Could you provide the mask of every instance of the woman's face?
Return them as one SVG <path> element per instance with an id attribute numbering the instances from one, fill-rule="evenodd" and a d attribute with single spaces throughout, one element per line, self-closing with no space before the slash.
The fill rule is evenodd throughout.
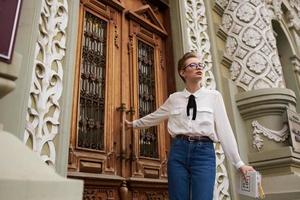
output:
<path id="1" fill-rule="evenodd" d="M 193 57 L 188 59 L 185 62 L 185 67 L 180 71 L 180 75 L 184 77 L 186 81 L 187 82 L 191 81 L 195 82 L 196 81 L 198 82 L 202 80 L 204 72 L 204 64 L 199 60 L 201 59 Z"/>

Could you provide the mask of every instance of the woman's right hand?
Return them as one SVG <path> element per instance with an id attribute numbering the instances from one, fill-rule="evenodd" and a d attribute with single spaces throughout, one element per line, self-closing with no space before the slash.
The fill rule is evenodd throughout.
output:
<path id="1" fill-rule="evenodd" d="M 133 122 L 131 122 L 127 120 L 125 120 L 125 124 L 126 128 L 132 128 L 133 126 Z"/>
<path id="2" fill-rule="evenodd" d="M 247 173 L 252 171 L 256 171 L 252 166 L 244 165 L 240 167 L 239 170 L 243 176 L 245 180 L 246 179 L 247 181 Z"/>

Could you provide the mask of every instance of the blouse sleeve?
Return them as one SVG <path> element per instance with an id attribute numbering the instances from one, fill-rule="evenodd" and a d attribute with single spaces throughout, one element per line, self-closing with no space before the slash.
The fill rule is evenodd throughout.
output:
<path id="1" fill-rule="evenodd" d="M 136 128 L 146 128 L 157 125 L 161 122 L 169 117 L 169 114 L 171 105 L 170 96 L 164 103 L 164 104 L 160 106 L 157 110 L 139 119 L 133 121 L 133 127 Z"/>
<path id="2" fill-rule="evenodd" d="M 237 169 L 238 169 L 245 164 L 244 163 L 241 159 L 239 155 L 236 140 L 231 127 L 226 111 L 223 99 L 221 94 L 218 92 L 216 96 L 215 103 L 215 116 L 216 133 L 220 141 L 225 154 Z"/>

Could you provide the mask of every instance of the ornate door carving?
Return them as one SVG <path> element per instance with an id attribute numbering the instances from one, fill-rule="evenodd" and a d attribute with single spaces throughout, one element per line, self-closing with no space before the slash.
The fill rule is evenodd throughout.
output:
<path id="1" fill-rule="evenodd" d="M 165 56 L 164 51 L 164 39 L 168 36 L 164 28 L 156 18 L 154 13 L 149 5 L 146 5 L 135 11 L 128 11 L 127 15 L 129 19 L 129 53 L 130 59 L 129 66 L 133 69 L 131 69 L 133 76 L 131 76 L 131 95 L 132 93 L 131 105 L 137 109 L 134 115 L 134 119 L 142 117 L 156 110 L 157 106 L 162 104 L 167 95 L 167 88 L 163 88 L 166 86 L 166 73 L 164 60 Z M 133 130 L 132 141 L 133 146 L 132 151 L 132 177 L 157 178 L 166 178 L 165 169 L 166 155 L 165 148 L 166 146 L 164 137 L 166 132 L 165 126 L 163 124 L 159 126 L 141 130 Z M 147 23 L 148 26 L 142 26 Z"/>
<path id="2" fill-rule="evenodd" d="M 79 20 L 77 59 L 74 89 L 73 118 L 70 142 L 68 176 L 74 178 L 83 179 L 85 183 L 84 199 L 167 199 L 167 173 L 166 168 L 169 139 L 165 124 L 143 130 L 125 130 L 124 123 L 125 118 L 132 120 L 143 116 L 155 110 L 167 97 L 169 92 L 174 91 L 174 85 L 168 84 L 174 80 L 172 58 L 169 42 L 170 43 L 168 13 L 168 4 L 163 1 L 147 1 L 87 0 L 81 0 Z"/>

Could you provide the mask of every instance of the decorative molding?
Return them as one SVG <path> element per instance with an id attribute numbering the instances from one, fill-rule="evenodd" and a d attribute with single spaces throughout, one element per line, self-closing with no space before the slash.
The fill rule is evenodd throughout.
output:
<path id="1" fill-rule="evenodd" d="M 299 58 L 295 56 L 296 57 L 292 57 L 291 60 L 291 62 L 294 66 L 294 72 L 299 75 L 300 75 L 300 59 Z"/>
<path id="2" fill-rule="evenodd" d="M 215 146 L 216 158 L 216 165 L 217 167 L 215 184 L 214 195 L 214 200 L 224 199 L 230 199 L 229 188 L 229 180 L 227 171 L 225 165 L 224 166 L 225 160 L 225 155 L 223 149 L 222 149 L 220 144 L 219 143 L 214 145 Z"/>
<path id="3" fill-rule="evenodd" d="M 298 0 L 289 0 L 289 3 L 291 7 L 295 9 L 295 12 L 296 10 L 299 15 L 300 13 L 300 1 Z"/>
<path id="4" fill-rule="evenodd" d="M 62 93 L 63 65 L 63 61 L 66 50 L 66 30 L 68 18 L 68 0 L 42 0 L 41 13 L 39 25 L 39 34 L 35 52 L 35 62 L 32 76 L 32 80 L 26 118 L 26 124 L 24 136 L 24 142 L 32 145 L 32 149 L 41 156 L 42 160 L 50 165 L 55 165 L 56 151 L 54 140 L 58 133 L 60 112 L 61 110 L 59 100 Z"/>
<path id="5" fill-rule="evenodd" d="M 267 7 L 269 12 L 268 13 L 269 17 L 273 19 L 280 20 L 282 19 L 283 12 L 281 8 L 282 2 L 284 1 L 280 0 L 267 0 L 266 3 L 266 7 Z"/>
<path id="6" fill-rule="evenodd" d="M 229 0 L 216 0 L 215 3 L 214 10 L 221 16 L 223 15 L 224 11 L 226 8 L 229 2 Z"/>
<path id="7" fill-rule="evenodd" d="M 143 177 L 143 164 L 139 159 L 137 156 L 133 155 L 132 154 L 131 160 L 132 158 L 132 168 L 133 176 L 136 177 Z"/>
<path id="8" fill-rule="evenodd" d="M 295 94 L 292 90 L 284 88 L 268 88 L 266 89 L 256 90 L 241 92 L 235 96 L 237 106 L 241 115 L 245 120 L 258 118 L 263 116 L 278 115 L 282 115 L 285 111 L 287 107 L 294 106 L 296 105 L 296 98 Z"/>
<path id="9" fill-rule="evenodd" d="M 167 178 L 167 166 L 168 160 L 166 157 L 161 163 L 160 169 L 161 173 L 161 177 L 163 178 Z"/>
<path id="10" fill-rule="evenodd" d="M 117 49 L 119 49 L 120 45 L 120 42 L 118 30 L 118 26 L 116 25 L 114 25 L 114 43 Z"/>
<path id="11" fill-rule="evenodd" d="M 149 190 L 151 191 L 139 190 L 135 190 L 133 191 L 132 200 L 149 199 L 149 200 L 160 199 L 168 199 L 168 193 L 165 191 L 153 191 Z"/>
<path id="12" fill-rule="evenodd" d="M 292 10 L 288 11 L 288 16 L 287 14 L 289 22 L 288 25 L 291 28 L 295 28 L 296 31 L 300 31 L 300 21 L 299 19 L 300 17 L 295 11 Z"/>
<path id="13" fill-rule="evenodd" d="M 299 32 L 300 32 L 300 1 L 298 0 L 289 0 L 289 4 L 292 9 L 288 11 L 288 13 L 289 27 L 293 27 L 294 28 Z"/>
<path id="14" fill-rule="evenodd" d="M 133 11 L 137 14 L 141 16 L 148 21 L 158 27 L 162 30 L 166 32 L 165 28 L 164 27 L 160 21 L 156 16 L 155 12 L 153 10 L 150 6 L 150 5 L 146 4 L 148 5 L 145 5 L 139 8 L 139 9 L 135 11 Z"/>
<path id="15" fill-rule="evenodd" d="M 121 12 L 125 9 L 124 3 L 119 0 L 100 0 L 106 5 L 108 5 L 112 7 Z M 93 3 L 97 3 L 100 1 L 98 0 L 89 0 Z"/>
<path id="16" fill-rule="evenodd" d="M 83 195 L 83 199 L 86 200 L 103 199 L 107 199 L 114 200 L 119 199 L 118 190 L 114 188 L 105 188 L 107 187 L 99 188 L 89 188 L 85 187 L 84 190 Z"/>
<path id="17" fill-rule="evenodd" d="M 230 0 L 224 12 L 220 29 L 228 35 L 225 50 L 224 56 L 232 61 L 230 68 L 232 80 L 245 91 L 267 88 L 273 88 L 284 87 L 282 73 L 282 67 L 280 63 L 276 45 L 276 40 L 272 28 L 271 22 L 272 18 L 269 14 L 271 9 L 277 13 L 276 16 L 281 15 L 277 11 L 281 4 L 281 1 L 273 1 L 267 4 L 259 0 L 245 0 L 247 1 Z"/>
<path id="18" fill-rule="evenodd" d="M 105 161 L 104 159 L 105 169 L 106 173 L 110 173 L 115 174 L 116 172 L 115 167 L 116 169 L 116 163 L 117 157 L 115 151 L 114 151 L 107 153 Z"/>
<path id="19" fill-rule="evenodd" d="M 228 36 L 226 32 L 221 28 L 215 28 L 219 31 L 217 31 L 217 36 L 225 42 L 226 42 L 226 40 Z"/>
<path id="20" fill-rule="evenodd" d="M 128 16 L 128 17 L 149 30 L 154 32 L 163 37 L 167 37 L 168 35 L 164 27 L 156 16 L 154 12 L 150 6 L 148 5 L 146 5 L 139 8 L 139 9 L 134 11 L 130 10 L 126 12 L 126 16 Z"/>
<path id="21" fill-rule="evenodd" d="M 143 196 L 146 197 L 145 199 L 162 199 L 166 199 L 168 196 L 167 192 L 160 192 L 154 191 L 156 192 L 151 191 L 147 191 L 145 192 L 140 196 L 142 196 L 141 199 L 144 199 L 143 197 Z"/>
<path id="22" fill-rule="evenodd" d="M 193 51 L 197 52 L 201 60 L 203 60 L 207 67 L 203 83 L 207 88 L 211 89 L 215 89 L 216 87 L 215 79 L 212 70 L 212 56 L 210 50 L 210 43 L 208 33 L 207 31 L 208 27 L 207 21 L 205 13 L 205 5 L 203 0 L 185 0 L 185 8 L 186 12 L 185 14 L 187 26 L 188 44 L 189 51 Z"/>
<path id="23" fill-rule="evenodd" d="M 216 0 L 216 4 L 218 5 L 225 10 L 229 2 L 229 0 Z"/>
<path id="24" fill-rule="evenodd" d="M 300 1 L 296 0 L 282 1 L 284 0 L 269 0 L 268 2 L 267 0 L 267 5 L 269 16 L 272 19 L 277 20 L 279 21 L 283 19 L 283 16 L 284 14 L 282 10 L 282 4 L 285 4 L 288 10 L 286 15 L 288 20 L 288 26 L 291 28 L 295 28 L 295 30 L 299 32 L 300 30 Z"/>
<path id="25" fill-rule="evenodd" d="M 117 13 L 113 10 L 111 10 L 110 13 L 110 18 L 112 22 L 112 23 L 114 26 L 114 44 L 117 49 L 119 49 L 120 45 L 119 29 L 118 24 Z"/>
<path id="26" fill-rule="evenodd" d="M 289 128 L 287 124 L 284 124 L 282 129 L 278 131 L 272 130 L 265 127 L 260 124 L 259 123 L 257 120 L 253 120 L 255 121 L 252 121 L 253 133 L 253 147 L 257 149 L 259 151 L 262 149 L 263 145 L 263 140 L 260 136 L 259 134 L 262 134 L 269 139 L 278 142 L 282 142 L 286 140 L 288 138 L 289 134 Z"/>

